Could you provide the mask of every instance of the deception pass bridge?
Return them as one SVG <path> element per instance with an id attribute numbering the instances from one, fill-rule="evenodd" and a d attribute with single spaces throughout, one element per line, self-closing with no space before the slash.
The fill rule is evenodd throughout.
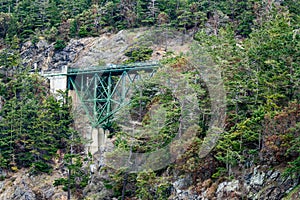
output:
<path id="1" fill-rule="evenodd" d="M 98 150 L 102 144 L 103 146 L 103 134 L 99 137 L 99 128 L 103 128 L 104 130 L 108 129 L 115 113 L 130 102 L 130 93 L 134 82 L 142 78 L 142 74 L 152 77 L 158 67 L 160 66 L 158 62 L 140 62 L 142 63 L 120 64 L 122 65 L 109 64 L 102 66 L 82 68 L 73 68 L 63 67 L 59 70 L 43 71 L 41 75 L 49 79 L 50 81 L 50 90 L 55 93 L 59 90 L 69 90 L 69 94 L 73 93 L 79 101 L 79 104 L 83 109 L 93 130 L 97 130 L 96 135 L 90 137 L 93 141 L 98 140 L 94 146 L 98 146 Z M 96 151 L 95 147 L 94 150 L 90 150 L 92 153 Z"/>

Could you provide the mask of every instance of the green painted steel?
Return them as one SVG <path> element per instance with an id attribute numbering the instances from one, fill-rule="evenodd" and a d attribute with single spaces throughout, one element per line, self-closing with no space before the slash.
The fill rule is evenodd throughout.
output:
<path id="1" fill-rule="evenodd" d="M 128 65 L 110 65 L 98 67 L 91 67 L 83 69 L 68 68 L 67 73 L 62 73 L 54 72 L 46 73 L 43 75 L 47 77 L 56 76 L 67 76 L 67 88 L 70 90 L 74 90 L 80 101 L 80 104 L 86 113 L 90 122 L 93 127 L 98 127 L 100 126 L 108 128 L 113 118 L 113 115 L 130 102 L 130 93 L 134 82 L 142 77 L 140 72 L 144 70 L 143 76 L 151 77 L 155 71 L 159 67 L 159 63 L 153 62 L 149 62 L 145 63 L 135 63 Z"/>
<path id="2" fill-rule="evenodd" d="M 156 68 L 160 65 L 159 64 L 158 62 L 144 62 L 142 63 L 135 63 L 124 65 L 120 65 L 110 64 L 105 66 L 93 67 L 86 68 L 82 69 L 78 68 L 69 68 L 67 73 L 68 75 L 87 74 L 92 74 L 96 73 L 101 74 L 106 74 L 111 73 L 115 75 L 117 74 L 121 74 L 124 71 L 128 71 L 135 72 L 143 70 L 146 71 L 150 71 L 154 68 Z"/>

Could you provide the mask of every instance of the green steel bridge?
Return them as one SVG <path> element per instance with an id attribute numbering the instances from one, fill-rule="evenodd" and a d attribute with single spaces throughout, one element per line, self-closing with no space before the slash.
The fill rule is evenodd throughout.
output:
<path id="1" fill-rule="evenodd" d="M 109 128 L 113 115 L 130 102 L 130 94 L 133 84 L 136 80 L 140 79 L 146 75 L 148 77 L 152 77 L 159 65 L 157 62 L 145 62 L 143 63 L 134 63 L 126 65 L 116 65 L 112 64 L 104 66 L 83 68 L 85 69 L 77 68 L 67 68 L 60 71 L 48 71 L 43 73 L 43 76 L 49 78 L 62 77 L 65 79 L 66 89 L 75 91 L 82 107 L 87 115 L 92 127 L 97 127 L 101 126 L 105 129 Z M 146 73 L 139 73 L 143 71 Z"/>

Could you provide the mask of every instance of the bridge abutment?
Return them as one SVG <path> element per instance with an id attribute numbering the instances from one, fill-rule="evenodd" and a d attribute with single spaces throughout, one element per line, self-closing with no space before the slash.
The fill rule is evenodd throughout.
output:
<path id="1" fill-rule="evenodd" d="M 67 82 L 67 76 L 55 76 L 53 77 L 49 77 L 50 83 L 50 91 L 55 94 L 56 94 L 58 90 L 66 91 L 67 87 L 66 88 Z"/>
<path id="2" fill-rule="evenodd" d="M 56 94 L 58 90 L 66 91 L 67 87 L 67 77 L 68 67 L 62 67 L 62 69 L 57 71 L 42 72 L 42 74 L 40 75 L 47 77 L 50 82 L 50 90 L 52 93 Z"/>

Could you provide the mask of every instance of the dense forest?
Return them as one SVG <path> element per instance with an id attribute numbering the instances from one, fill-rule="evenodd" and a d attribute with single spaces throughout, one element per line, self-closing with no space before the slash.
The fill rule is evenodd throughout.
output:
<path id="1" fill-rule="evenodd" d="M 172 27 L 183 31 L 192 30 L 195 32 L 205 27 L 208 22 L 216 35 L 219 28 L 231 23 L 234 33 L 243 37 L 248 37 L 254 27 L 258 27 L 265 20 L 269 11 L 275 6 L 279 5 L 288 9 L 290 14 L 295 14 L 299 13 L 299 2 L 291 0 L 279 1 L 260 1 L 256 0 L 242 1 L 233 0 L 227 1 L 214 1 L 172 0 L 168 1 L 164 0 L 116 0 L 112 1 L 106 0 L 101 1 L 83 0 L 74 1 L 54 0 L 33 1 L 25 0 L 2 0 L 0 4 L 1 20 L 1 37 L 7 42 L 11 41 L 15 35 L 23 41 L 29 39 L 36 41 L 42 36 L 51 41 L 67 41 L 71 38 L 78 37 L 97 36 L 102 33 L 109 32 L 113 32 L 124 29 L 146 26 L 161 26 Z"/>
<path id="2" fill-rule="evenodd" d="M 259 165 L 282 168 L 286 174 L 295 177 L 299 182 L 300 165 L 300 1 L 296 0 L 275 1 L 271 0 L 202 0 L 69 0 L 0 0 L 0 33 L 1 37 L 0 66 L 0 167 L 15 173 L 21 168 L 29 168 L 32 174 L 51 173 L 54 158 L 58 157 L 59 151 L 65 154 L 65 166 L 74 174 L 57 180 L 54 185 L 64 185 L 65 190 L 77 191 L 78 198 L 84 198 L 81 191 L 88 183 L 87 173 L 81 168 L 84 159 L 89 159 L 81 154 L 84 142 L 73 126 L 72 101 L 63 91 L 58 98 L 50 94 L 47 82 L 37 74 L 28 72 L 28 67 L 24 67 L 19 53 L 23 42 L 30 41 L 34 44 L 43 39 L 54 45 L 56 51 L 63 49 L 72 38 L 96 37 L 105 33 L 115 33 L 121 30 L 142 27 L 158 27 L 164 30 L 176 30 L 195 40 L 188 55 L 174 55 L 169 51 L 160 62 L 164 67 L 172 69 L 180 73 L 196 92 L 201 111 L 195 138 L 183 154 L 167 167 L 156 171 L 143 171 L 136 173 L 129 173 L 124 169 L 113 169 L 107 166 L 101 169 L 110 176 L 103 180 L 105 187 L 113 191 L 115 197 L 128 197 L 140 199 L 167 199 L 170 195 L 169 189 L 174 177 L 164 172 L 172 171 L 180 176 L 188 174 L 191 178 L 191 188 L 196 191 L 200 191 L 202 182 L 209 179 L 214 181 L 237 178 L 240 171 Z M 133 142 L 117 123 L 113 124 L 109 137 L 114 138 L 116 148 L 137 152 L 147 152 L 169 143 L 178 131 L 181 111 L 178 99 L 167 89 L 157 84 L 163 73 L 157 73 L 153 80 L 143 83 L 143 91 L 135 91 L 130 107 L 132 118 L 151 129 L 155 129 L 155 123 L 149 120 L 150 105 L 160 104 L 165 110 L 167 117 L 159 134 L 138 135 Z M 193 58 L 203 56 L 204 52 L 220 70 L 226 93 L 226 116 L 224 129 L 217 144 L 207 156 L 200 159 L 198 153 L 209 126 L 211 116 L 209 95 L 205 83 L 193 67 Z M 135 52 L 127 52 L 128 62 L 144 61 L 150 58 L 152 50 L 146 47 Z"/>

